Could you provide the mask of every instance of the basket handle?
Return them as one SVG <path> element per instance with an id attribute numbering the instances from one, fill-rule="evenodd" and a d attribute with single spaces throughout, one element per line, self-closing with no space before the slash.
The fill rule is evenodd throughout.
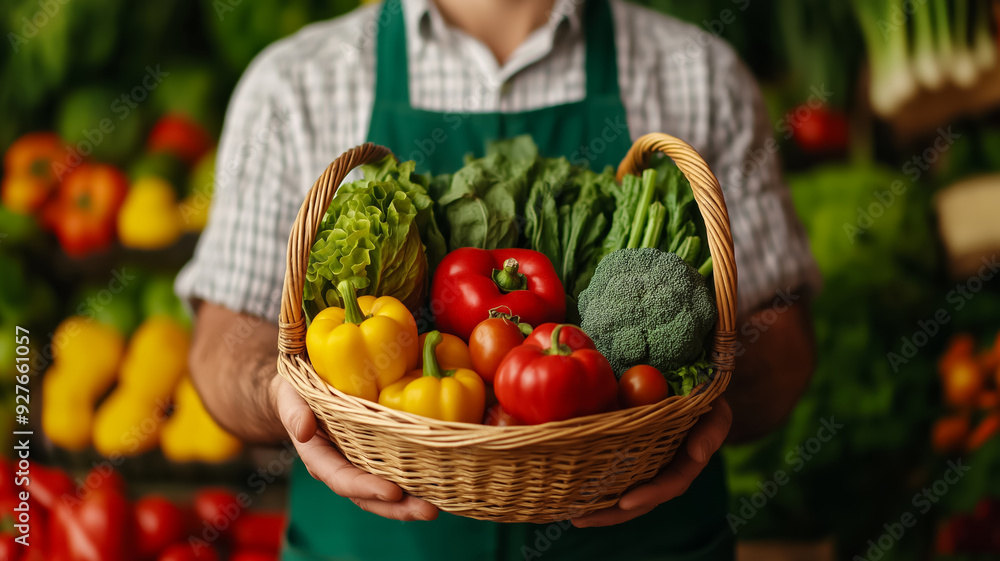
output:
<path id="1" fill-rule="evenodd" d="M 691 184 L 694 197 L 705 222 L 709 247 L 713 262 L 713 274 L 717 305 L 719 313 L 714 334 L 713 360 L 718 368 L 733 371 L 735 360 L 735 323 L 737 274 L 729 216 L 721 187 L 708 165 L 693 147 L 678 138 L 662 133 L 649 133 L 636 140 L 618 167 L 616 179 L 620 182 L 626 174 L 639 175 L 647 167 L 650 155 L 660 151 L 672 159 Z"/>
<path id="2" fill-rule="evenodd" d="M 358 166 L 379 161 L 392 153 L 389 149 L 372 143 L 365 143 L 347 151 L 334 160 L 312 186 L 296 217 L 289 238 L 286 257 L 286 272 L 283 285 L 279 326 L 278 348 L 280 352 L 289 355 L 298 355 L 304 353 L 306 327 L 302 306 L 304 283 L 312 244 L 321 221 L 343 179 Z"/>

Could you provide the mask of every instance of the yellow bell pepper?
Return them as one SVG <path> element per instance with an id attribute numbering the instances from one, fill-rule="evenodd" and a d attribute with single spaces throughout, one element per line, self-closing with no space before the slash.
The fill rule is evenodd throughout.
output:
<path id="1" fill-rule="evenodd" d="M 59 371 L 65 366 L 61 361 L 48 369 L 42 381 L 42 393 L 45 406 L 41 408 L 42 424 L 43 431 L 52 443 L 66 450 L 80 451 L 90 446 L 94 412 L 93 400 L 78 388 L 72 372 L 66 373 Z"/>
<path id="2" fill-rule="evenodd" d="M 373 401 L 377 400 L 381 390 L 401 378 L 417 365 L 418 343 L 416 322 L 406 306 L 393 297 L 356 296 L 353 286 L 346 280 L 337 285 L 345 308 L 330 307 L 323 310 L 312 320 L 306 335 L 306 345 L 311 362 L 318 375 L 336 389 L 353 396 Z"/>
<path id="3" fill-rule="evenodd" d="M 480 423 L 483 417 L 485 405 L 485 386 L 478 374 L 468 368 L 442 369 L 435 351 L 443 339 L 441 332 L 433 331 L 426 335 L 423 350 L 423 369 L 414 372 L 384 389 L 379 396 L 379 403 L 387 407 L 412 413 L 439 420 L 472 423 Z"/>
<path id="4" fill-rule="evenodd" d="M 185 328 L 167 316 L 154 316 L 147 319 L 134 331 L 121 366 L 118 390 L 125 389 L 135 397 L 143 396 L 146 401 L 169 400 L 186 371 L 191 338 Z"/>
<path id="5" fill-rule="evenodd" d="M 183 222 L 174 191 L 168 182 L 160 178 L 150 176 L 139 179 L 132 185 L 118 215 L 118 236 L 123 246 L 139 249 L 150 250 L 168 247 L 177 241 L 183 230 Z"/>
<path id="6" fill-rule="evenodd" d="M 215 422 L 205 407 L 189 378 L 185 377 L 177 387 L 174 413 L 164 426 L 161 435 L 161 447 L 165 457 L 175 462 L 201 461 L 214 463 L 223 462 L 238 454 L 242 447 L 240 440 L 228 433 Z"/>
<path id="7" fill-rule="evenodd" d="M 435 354 L 439 364 L 442 369 L 449 370 L 460 368 L 474 370 L 474 366 L 472 360 L 469 348 L 462 339 L 454 335 L 442 333 L 442 342 L 436 347 Z M 424 333 L 419 336 L 418 343 L 418 349 L 423 349 L 425 345 L 425 341 L 428 333 Z M 422 354 L 417 364 L 417 369 L 422 369 L 423 363 Z"/>
<path id="8" fill-rule="evenodd" d="M 78 316 L 71 316 L 63 321 L 57 328 L 52 338 L 53 365 L 43 375 L 42 398 L 45 405 L 42 409 L 42 427 L 47 437 L 59 447 L 70 450 L 83 450 L 91 444 L 91 437 L 94 420 L 94 404 L 114 383 L 123 354 L 124 339 L 115 329 L 94 321 Z"/>
<path id="9" fill-rule="evenodd" d="M 80 316 L 70 316 L 60 323 L 53 335 L 52 342 L 52 350 L 54 361 L 62 365 L 61 372 L 73 378 L 77 390 L 85 393 L 91 400 L 95 400 L 105 393 L 115 380 L 124 351 L 125 341 L 121 334 L 111 327 Z"/>
<path id="10" fill-rule="evenodd" d="M 162 400 L 151 400 L 140 394 L 136 394 L 119 386 L 101 403 L 94 418 L 93 433 L 94 448 L 101 454 L 107 457 L 121 456 L 126 457 L 135 456 L 155 449 L 160 441 L 160 434 L 167 417 L 166 410 L 169 402 Z"/>

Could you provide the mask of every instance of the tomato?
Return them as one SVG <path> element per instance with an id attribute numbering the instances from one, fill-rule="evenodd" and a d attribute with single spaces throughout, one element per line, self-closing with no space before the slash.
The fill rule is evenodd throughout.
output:
<path id="1" fill-rule="evenodd" d="M 276 551 L 280 548 L 284 533 L 286 519 L 284 515 L 280 513 L 245 512 L 234 521 L 231 540 L 235 548 L 239 549 Z"/>
<path id="2" fill-rule="evenodd" d="M 477 325 L 470 336 L 469 347 L 472 356 L 473 368 L 486 383 L 492 384 L 498 367 L 500 363 L 510 350 L 524 342 L 524 336 L 516 322 L 503 318 L 497 317 L 485 319 Z"/>
<path id="3" fill-rule="evenodd" d="M 487 410 L 484 416 L 483 425 L 500 426 L 515 426 L 523 424 L 501 407 L 500 403 L 496 403 Z"/>
<path id="4" fill-rule="evenodd" d="M 169 546 L 158 556 L 157 561 L 219 561 L 220 557 L 215 548 L 209 545 L 204 545 L 204 542 L 199 542 L 195 545 L 192 545 L 187 542 L 181 542 Z"/>
<path id="5" fill-rule="evenodd" d="M 239 499 L 234 493 L 224 489 L 209 488 L 198 492 L 194 500 L 194 510 L 198 519 L 220 529 L 224 528 L 231 531 L 232 524 L 240 515 L 243 509 Z"/>
<path id="6" fill-rule="evenodd" d="M 669 387 L 665 378 L 656 368 L 646 365 L 637 365 L 627 370 L 620 379 L 618 387 L 618 398 L 620 405 L 624 408 L 636 407 L 656 403 L 666 398 L 669 392 Z"/>
<path id="7" fill-rule="evenodd" d="M 140 558 L 152 558 L 171 544 L 180 541 L 184 538 L 185 530 L 183 514 L 178 506 L 161 496 L 151 495 L 139 500 L 135 505 L 135 514 L 137 530 L 137 547 Z"/>

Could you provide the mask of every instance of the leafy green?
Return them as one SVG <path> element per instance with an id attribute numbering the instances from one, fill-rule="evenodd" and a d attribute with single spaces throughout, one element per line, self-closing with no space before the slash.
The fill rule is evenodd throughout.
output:
<path id="1" fill-rule="evenodd" d="M 693 389 L 701 384 L 710 380 L 714 371 L 712 364 L 703 355 L 700 359 L 693 363 L 668 372 L 665 376 L 674 394 L 684 396 L 689 395 Z"/>
<path id="2" fill-rule="evenodd" d="M 304 293 L 304 309 L 309 318 L 326 307 L 342 305 L 336 287 L 342 281 L 351 281 L 359 295 L 395 296 L 414 311 L 421 306 L 426 295 L 429 273 L 444 255 L 447 246 L 435 220 L 432 201 L 426 190 L 430 178 L 414 173 L 415 162 L 396 163 L 393 158 L 389 157 L 377 164 L 362 166 L 363 179 L 342 185 L 339 189 L 321 223 L 311 249 Z"/>
<path id="3" fill-rule="evenodd" d="M 491 249 L 517 246 L 520 234 L 518 217 L 523 215 L 523 206 L 533 168 L 537 159 L 537 149 L 529 137 L 523 136 L 491 144 L 485 157 L 468 161 L 464 167 L 449 177 L 446 185 L 436 181 L 435 195 L 438 203 L 443 209 L 449 228 L 449 243 L 452 248 L 468 246 Z"/>

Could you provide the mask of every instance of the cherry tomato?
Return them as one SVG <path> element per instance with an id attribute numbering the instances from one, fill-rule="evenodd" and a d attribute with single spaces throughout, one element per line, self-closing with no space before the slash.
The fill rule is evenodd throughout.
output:
<path id="1" fill-rule="evenodd" d="M 624 408 L 636 407 L 656 403 L 666 398 L 669 392 L 669 387 L 665 378 L 656 368 L 646 365 L 637 365 L 627 370 L 619 381 L 618 390 L 618 397 L 620 405 Z"/>
<path id="2" fill-rule="evenodd" d="M 795 108 L 786 115 L 786 121 L 790 125 L 793 138 L 803 152 L 814 154 L 843 151 L 847 146 L 849 138 L 847 116 L 842 112 L 824 105 L 814 107 L 807 104 L 803 104 Z"/>
<path id="3" fill-rule="evenodd" d="M 470 336 L 469 347 L 472 357 L 474 371 L 487 383 L 492 384 L 494 380 L 497 368 L 500 363 L 510 350 L 524 342 L 524 336 L 515 322 L 504 318 L 488 318 L 477 325 Z"/>
<path id="4" fill-rule="evenodd" d="M 496 403 L 487 410 L 484 416 L 483 425 L 500 426 L 515 426 L 523 424 L 503 409 L 499 403 Z"/>
<path id="5" fill-rule="evenodd" d="M 170 545 L 183 540 L 185 532 L 184 518 L 180 508 L 162 496 L 150 495 L 138 501 L 135 505 L 135 512 L 137 531 L 137 542 L 139 557 L 144 558 L 152 557 Z"/>
<path id="6" fill-rule="evenodd" d="M 192 545 L 187 542 L 181 542 L 168 546 L 160 555 L 156 561 L 220 561 L 219 555 L 215 548 L 209 545 L 203 545 L 203 542 L 196 545 Z"/>

